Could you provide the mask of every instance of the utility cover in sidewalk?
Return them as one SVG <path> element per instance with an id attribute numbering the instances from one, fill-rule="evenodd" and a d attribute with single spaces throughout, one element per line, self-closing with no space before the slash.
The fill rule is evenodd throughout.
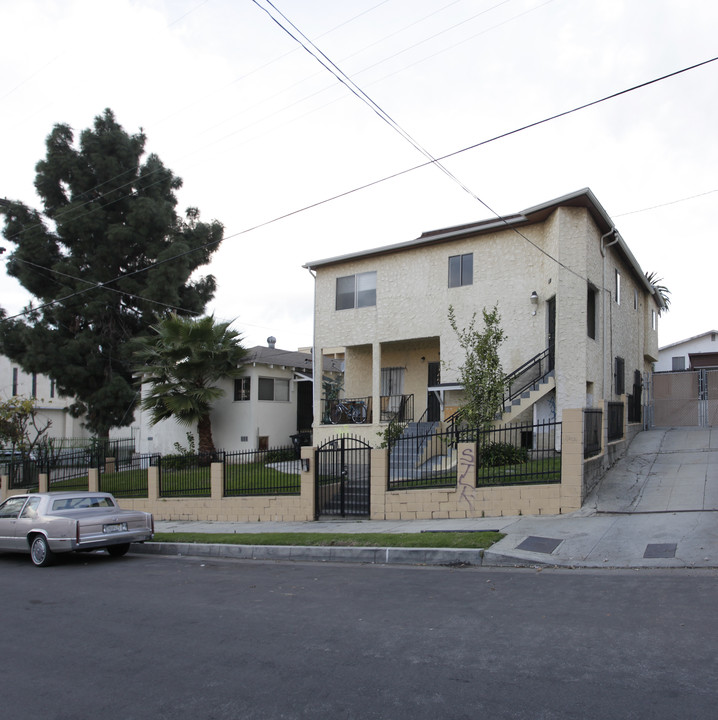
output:
<path id="1" fill-rule="evenodd" d="M 657 543 L 653 544 L 647 544 L 643 557 L 646 558 L 674 558 L 676 553 L 677 545 L 676 543 Z"/>
<path id="2" fill-rule="evenodd" d="M 563 540 L 561 539 L 557 539 L 534 536 L 529 536 L 516 547 L 518 548 L 516 549 L 549 554 L 553 552 Z"/>

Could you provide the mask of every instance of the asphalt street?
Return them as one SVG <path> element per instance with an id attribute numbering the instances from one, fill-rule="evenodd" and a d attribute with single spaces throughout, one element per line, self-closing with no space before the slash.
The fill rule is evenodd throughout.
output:
<path id="1" fill-rule="evenodd" d="M 73 720 L 88 718 L 117 720 L 334 720 L 363 718 L 382 720 L 490 719 L 553 720 L 708 718 L 715 715 L 718 642 L 715 608 L 718 597 L 718 570 L 579 570 L 423 567 L 240 561 L 131 554 L 118 560 L 99 554 L 65 556 L 52 568 L 36 568 L 22 555 L 0 556 L 3 578 L 2 715 L 12 720 Z"/>

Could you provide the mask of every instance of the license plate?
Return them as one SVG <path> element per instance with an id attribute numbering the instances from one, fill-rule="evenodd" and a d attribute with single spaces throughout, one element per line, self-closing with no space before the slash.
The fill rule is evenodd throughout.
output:
<path id="1" fill-rule="evenodd" d="M 103 526 L 103 532 L 107 534 L 122 532 L 127 532 L 127 523 L 118 523 L 116 524 L 107 524 Z"/>

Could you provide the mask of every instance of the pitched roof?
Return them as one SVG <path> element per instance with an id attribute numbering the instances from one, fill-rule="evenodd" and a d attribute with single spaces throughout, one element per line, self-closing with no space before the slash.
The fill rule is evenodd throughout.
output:
<path id="1" fill-rule="evenodd" d="M 313 368 L 313 354 L 296 351 L 289 351 L 267 346 L 258 345 L 247 350 L 247 354 L 243 360 L 243 364 L 257 364 L 281 366 L 307 373 L 311 373 Z M 338 369 L 331 364 L 335 361 L 329 358 L 324 358 L 324 371 L 332 371 Z"/>
<path id="2" fill-rule="evenodd" d="M 424 232 L 419 238 L 409 241 L 356 252 L 306 263 L 303 267 L 310 269 L 328 266 L 356 259 L 384 255 L 452 241 L 496 231 L 516 228 L 544 221 L 552 213 L 560 207 L 582 207 L 587 209 L 602 235 L 616 229 L 613 221 L 589 188 L 584 188 L 513 214 L 472 223 Z M 640 266 L 620 234 L 616 231 L 617 242 L 615 246 L 621 253 L 647 292 L 653 295 L 659 307 L 664 307 L 663 300 L 646 278 Z"/>

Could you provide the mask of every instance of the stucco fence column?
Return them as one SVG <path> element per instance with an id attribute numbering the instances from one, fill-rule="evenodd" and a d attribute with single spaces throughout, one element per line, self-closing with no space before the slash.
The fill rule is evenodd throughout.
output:
<path id="1" fill-rule="evenodd" d="M 0 501 L 4 501 L 8 497 L 9 483 L 9 475 L 0 475 Z"/>
<path id="2" fill-rule="evenodd" d="M 582 409 L 565 409 L 562 415 L 561 477 L 561 512 L 564 513 L 577 511 L 581 508 L 583 500 L 584 432 L 584 414 Z"/>
<path id="3" fill-rule="evenodd" d="M 316 475 L 316 448 L 304 445 L 301 449 L 301 466 L 302 466 L 300 478 L 300 514 L 304 516 L 306 520 L 314 520 L 316 511 L 316 493 L 315 489 Z"/>

